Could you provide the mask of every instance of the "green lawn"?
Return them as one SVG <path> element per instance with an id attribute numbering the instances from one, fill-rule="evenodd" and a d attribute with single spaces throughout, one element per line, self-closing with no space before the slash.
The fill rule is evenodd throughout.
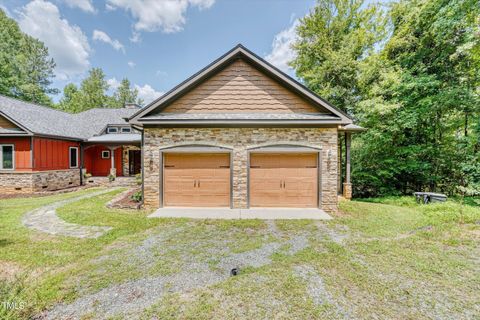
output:
<path id="1" fill-rule="evenodd" d="M 21 225 L 21 217 L 28 211 L 49 203 L 95 191 L 91 189 L 72 193 L 38 198 L 0 200 L 0 319 L 27 319 L 41 314 L 60 319 L 73 312 L 74 318 L 89 319 L 105 318 L 178 319 L 261 319 L 265 318 L 292 319 L 304 318 L 343 319 L 472 319 L 480 316 L 480 199 L 468 199 L 464 207 L 454 200 L 443 204 L 417 205 L 411 197 L 372 199 L 340 203 L 341 212 L 331 221 L 280 221 L 272 222 L 256 220 L 228 221 L 201 221 L 145 218 L 149 212 L 107 209 L 104 204 L 122 190 L 68 204 L 57 211 L 60 217 L 71 223 L 114 227 L 111 231 L 97 239 L 79 239 L 49 235 L 27 229 Z M 228 273 L 232 267 L 240 267 L 240 275 L 231 278 Z M 12 310 L 12 301 L 23 307 Z"/>

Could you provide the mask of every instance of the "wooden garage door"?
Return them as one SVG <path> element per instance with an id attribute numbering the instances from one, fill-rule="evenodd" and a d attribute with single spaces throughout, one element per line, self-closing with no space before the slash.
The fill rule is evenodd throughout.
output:
<path id="1" fill-rule="evenodd" d="M 318 207 L 318 183 L 317 154 L 278 154 L 264 153 L 262 154 L 251 154 L 250 161 L 250 207 Z"/>
<path id="2" fill-rule="evenodd" d="M 169 206 L 192 207 L 226 207 L 230 206 L 230 163 L 229 154 L 165 154 L 164 163 L 164 205 Z"/>

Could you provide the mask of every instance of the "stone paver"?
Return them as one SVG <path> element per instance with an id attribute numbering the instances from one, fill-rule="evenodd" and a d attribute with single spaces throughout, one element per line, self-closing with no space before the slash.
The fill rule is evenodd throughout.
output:
<path id="1" fill-rule="evenodd" d="M 85 226 L 66 222 L 58 217 L 55 210 L 70 203 L 97 196 L 111 191 L 118 188 L 112 188 L 108 189 L 73 198 L 60 201 L 36 209 L 25 214 L 22 219 L 23 225 L 31 229 L 46 233 L 53 235 L 57 235 L 80 238 L 97 238 L 112 229 L 111 227 L 99 226 Z"/>

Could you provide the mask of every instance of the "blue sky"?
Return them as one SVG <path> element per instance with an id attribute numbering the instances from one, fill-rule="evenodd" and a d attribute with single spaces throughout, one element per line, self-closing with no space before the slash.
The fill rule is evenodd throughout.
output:
<path id="1" fill-rule="evenodd" d="M 139 90 L 142 97 L 148 102 L 171 88 L 240 42 L 256 53 L 287 72 L 292 73 L 285 64 L 293 55 L 288 45 L 294 40 L 294 26 L 296 19 L 305 15 L 314 4 L 314 0 L 137 0 L 109 0 L 103 1 L 81 0 L 62 0 L 0 1 L 0 7 L 7 11 L 8 15 L 18 21 L 22 30 L 44 42 L 57 62 L 55 86 L 61 89 L 68 82 L 79 83 L 90 67 L 101 67 L 113 87 L 124 77 L 128 77 Z M 59 96 L 53 98 L 58 101 Z"/>

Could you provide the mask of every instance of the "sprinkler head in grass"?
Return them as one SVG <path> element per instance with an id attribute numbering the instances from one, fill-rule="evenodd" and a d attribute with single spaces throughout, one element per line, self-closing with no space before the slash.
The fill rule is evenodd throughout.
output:
<path id="1" fill-rule="evenodd" d="M 240 271 L 239 268 L 233 268 L 232 270 L 231 268 L 230 274 L 231 276 L 235 276 L 239 274 Z"/>

